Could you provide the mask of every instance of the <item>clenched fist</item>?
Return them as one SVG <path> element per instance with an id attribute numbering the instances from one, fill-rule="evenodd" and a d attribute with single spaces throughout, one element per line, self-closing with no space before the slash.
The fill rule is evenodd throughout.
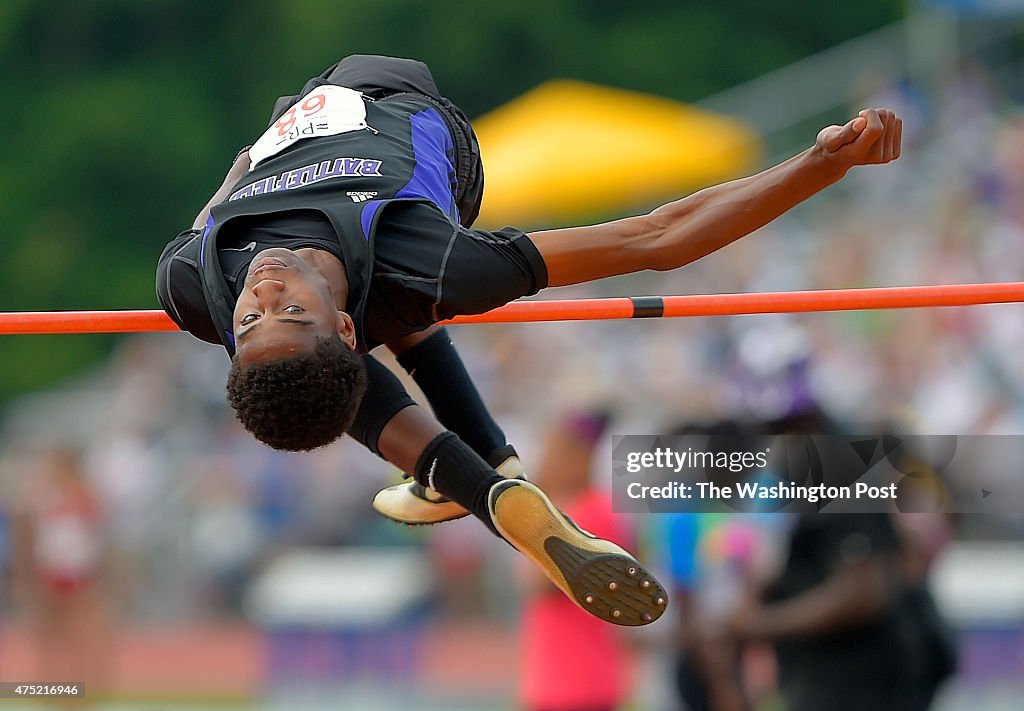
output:
<path id="1" fill-rule="evenodd" d="M 900 156 L 902 135 L 902 119 L 889 109 L 864 109 L 858 116 L 842 126 L 835 125 L 826 127 L 819 132 L 816 141 L 816 147 L 824 158 L 845 168 L 849 168 L 857 165 L 882 164 L 895 160 Z"/>

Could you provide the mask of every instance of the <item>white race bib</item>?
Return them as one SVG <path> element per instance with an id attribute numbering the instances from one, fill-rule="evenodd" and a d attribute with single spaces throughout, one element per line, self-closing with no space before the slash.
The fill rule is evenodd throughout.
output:
<path id="1" fill-rule="evenodd" d="M 251 165 L 250 170 L 262 161 L 276 154 L 300 140 L 307 138 L 330 136 L 367 128 L 365 104 L 360 93 L 348 88 L 332 85 L 323 85 L 312 90 L 293 105 L 272 125 L 260 137 L 249 150 Z"/>

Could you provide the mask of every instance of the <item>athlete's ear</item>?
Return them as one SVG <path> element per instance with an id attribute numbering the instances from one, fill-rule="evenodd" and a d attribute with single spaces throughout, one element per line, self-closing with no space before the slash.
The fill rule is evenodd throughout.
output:
<path id="1" fill-rule="evenodd" d="M 356 332 L 353 320 L 345 311 L 337 310 L 337 321 L 336 330 L 340 337 L 351 350 L 355 351 L 356 347 Z"/>

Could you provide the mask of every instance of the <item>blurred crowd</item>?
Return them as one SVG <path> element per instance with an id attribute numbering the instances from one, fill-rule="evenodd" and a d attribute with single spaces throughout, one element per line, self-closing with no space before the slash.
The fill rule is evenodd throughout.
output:
<path id="1" fill-rule="evenodd" d="M 82 633 L 96 649 L 106 643 L 101 629 L 144 621 L 244 617 L 250 583 L 281 552 L 295 547 L 402 546 L 422 548 L 440 574 L 434 614 L 440 619 L 475 618 L 513 624 L 524 609 L 524 645 L 533 659 L 565 657 L 543 635 L 579 636 L 623 662 L 650 647 L 693 654 L 693 628 L 633 641 L 632 649 L 584 630 L 554 632 L 564 611 L 550 609 L 543 584 L 522 573 L 519 589 L 505 584 L 517 560 L 472 519 L 420 532 L 378 519 L 369 506 L 374 491 L 397 480 L 401 474 L 348 439 L 307 455 L 284 455 L 257 444 L 242 431 L 222 399 L 228 362 L 221 350 L 174 333 L 126 338 L 104 367 L 60 389 L 28 398 L 9 407 L 0 452 L 0 564 L 6 572 L 0 605 L 6 617 L 41 620 L 41 645 L 54 623 L 68 634 L 85 620 L 94 627 Z M 784 560 L 793 522 L 661 521 L 659 517 L 609 517 L 610 503 L 599 495 L 610 483 L 609 435 L 661 433 L 716 422 L 752 423 L 779 420 L 814 408 L 847 432 L 894 431 L 923 434 L 1024 434 L 1024 325 L 1019 305 L 968 308 L 720 318 L 451 327 L 452 335 L 489 406 L 521 454 L 527 470 L 549 485 L 556 500 L 658 558 L 680 592 L 680 614 L 712 619 L 741 604 L 748 564 L 764 549 Z M 734 246 L 675 273 L 642 274 L 544 293 L 544 298 L 763 291 L 1018 280 L 1024 272 L 1024 119 L 981 68 L 972 65 L 932 92 L 876 83 L 864 89 L 863 104 L 891 106 L 905 117 L 904 157 L 885 169 L 859 169 L 839 186 Z M 680 689 L 721 672 L 761 689 L 774 687 L 777 671 L 763 649 L 741 659 L 727 648 L 718 657 L 678 667 Z M 1021 518 L 967 518 L 926 524 L 931 557 L 949 536 L 1020 540 L 1024 530 Z M 611 708 L 631 697 L 630 676 L 603 676 L 605 695 L 593 708 Z M 545 668 L 525 668 L 528 704 L 543 703 Z M 729 565 L 706 567 L 696 585 L 700 556 Z M 727 700 L 706 708 L 744 708 L 744 702 Z M 883 524 L 881 551 L 896 534 Z"/>

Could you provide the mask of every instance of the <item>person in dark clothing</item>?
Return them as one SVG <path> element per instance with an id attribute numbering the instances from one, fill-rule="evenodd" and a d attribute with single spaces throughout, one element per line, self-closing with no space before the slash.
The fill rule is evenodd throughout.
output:
<path id="1" fill-rule="evenodd" d="M 901 664 L 906 656 L 896 617 L 896 597 L 899 542 L 886 514 L 809 514 L 801 516 L 792 535 L 784 571 L 764 592 L 759 604 L 744 609 L 733 621 L 733 630 L 739 638 L 772 640 L 778 660 L 780 690 L 792 711 L 828 708 L 837 710 L 906 709 Z"/>
<path id="2" fill-rule="evenodd" d="M 926 711 L 939 684 L 952 672 L 956 653 L 927 589 L 918 581 L 908 580 L 903 572 L 906 549 L 888 513 L 837 514 L 824 513 L 801 515 L 791 535 L 787 559 L 782 574 L 763 590 L 758 599 L 740 611 L 732 621 L 731 630 L 737 639 L 771 641 L 777 656 L 780 689 L 789 709 L 799 711 L 828 708 L 840 711 Z"/>

